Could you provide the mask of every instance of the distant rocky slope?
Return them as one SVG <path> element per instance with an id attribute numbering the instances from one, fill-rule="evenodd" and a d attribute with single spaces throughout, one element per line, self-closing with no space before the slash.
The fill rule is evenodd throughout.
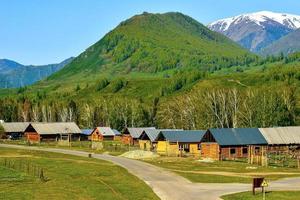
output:
<path id="1" fill-rule="evenodd" d="M 219 20 L 212 23 L 207 26 L 212 30 L 223 34 L 233 40 L 237 42 L 242 46 L 254 52 L 259 53 L 262 49 L 266 47 L 275 41 L 299 28 L 300 28 L 300 16 L 282 13 L 277 13 L 266 11 L 259 12 L 239 15 L 234 17 Z"/>

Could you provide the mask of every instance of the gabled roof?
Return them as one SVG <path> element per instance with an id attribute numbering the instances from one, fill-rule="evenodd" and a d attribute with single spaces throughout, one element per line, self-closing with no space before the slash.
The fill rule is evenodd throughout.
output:
<path id="1" fill-rule="evenodd" d="M 1 123 L 1 124 L 3 127 L 5 132 L 10 133 L 24 132 L 27 127 L 28 127 L 29 123 L 30 122 L 4 122 L 6 123 Z"/>
<path id="2" fill-rule="evenodd" d="M 292 144 L 300 144 L 300 126 L 296 127 L 296 126 L 292 127 L 285 127 L 265 128 L 259 128 L 259 129 L 263 136 L 266 140 L 268 144 L 272 145 L 276 145 L 285 144 L 285 145 Z"/>
<path id="3" fill-rule="evenodd" d="M 126 128 L 129 133 L 130 134 L 132 138 L 138 139 L 144 130 L 149 129 L 155 129 L 155 127 L 141 127 L 137 128 Z"/>
<path id="4" fill-rule="evenodd" d="M 200 142 L 206 131 L 202 130 L 184 130 L 182 131 L 160 131 L 158 138 L 162 137 L 165 140 L 171 142 L 180 142 L 185 143 Z"/>
<path id="5" fill-rule="evenodd" d="M 140 137 L 138 138 L 141 139 L 145 139 L 147 136 L 151 142 L 155 142 L 156 141 L 158 136 L 161 131 L 181 131 L 184 129 L 145 129 L 142 133 Z"/>
<path id="6" fill-rule="evenodd" d="M 81 129 L 83 135 L 91 135 L 91 133 L 92 133 L 94 129 Z"/>
<path id="7" fill-rule="evenodd" d="M 30 123 L 26 130 L 31 126 L 33 127 L 38 134 L 42 135 L 61 134 L 81 134 L 81 131 L 77 125 L 73 122 L 55 122 L 51 123 Z"/>
<path id="8" fill-rule="evenodd" d="M 267 142 L 263 136 L 262 135 L 258 128 L 221 128 L 219 129 L 208 129 L 208 133 L 209 131 L 213 136 L 216 141 L 220 146 L 241 145 L 253 145 L 258 144 L 256 145 L 263 144 L 267 144 Z"/>
<path id="9" fill-rule="evenodd" d="M 114 129 L 112 129 L 116 136 L 117 135 L 118 137 L 118 135 L 122 135 L 121 134 L 118 130 Z"/>
<path id="10" fill-rule="evenodd" d="M 109 127 L 96 127 L 96 130 L 97 128 L 99 132 L 104 136 L 115 136 L 115 134 L 113 130 Z"/>

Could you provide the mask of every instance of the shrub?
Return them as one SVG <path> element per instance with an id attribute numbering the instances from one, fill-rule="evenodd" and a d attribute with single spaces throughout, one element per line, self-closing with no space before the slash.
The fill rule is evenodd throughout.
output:
<path id="1" fill-rule="evenodd" d="M 117 92 L 127 85 L 127 81 L 121 80 L 123 79 L 119 79 L 114 82 L 112 91 L 115 93 Z"/>
<path id="2" fill-rule="evenodd" d="M 99 91 L 107 87 L 110 83 L 107 79 L 103 79 L 99 81 L 96 87 L 96 91 Z"/>

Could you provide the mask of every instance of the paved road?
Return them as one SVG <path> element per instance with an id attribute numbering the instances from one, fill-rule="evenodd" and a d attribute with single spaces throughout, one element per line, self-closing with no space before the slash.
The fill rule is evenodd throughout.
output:
<path id="1" fill-rule="evenodd" d="M 241 184 L 237 183 L 227 184 L 211 183 L 213 184 L 196 183 L 192 183 L 188 180 L 176 174 L 166 170 L 141 161 L 101 154 L 93 154 L 93 158 L 110 161 L 125 168 L 130 172 L 138 177 L 148 184 L 159 197 L 163 200 L 218 200 L 221 195 L 251 190 L 251 184 Z M 29 147 L 25 146 L 13 145 L 0 144 L 0 147 L 16 148 L 21 149 L 26 149 L 61 153 L 79 156 L 87 157 L 89 153 L 81 151 L 50 148 Z M 300 178 L 291 178 L 272 182 L 270 186 L 269 190 L 300 190 Z"/>

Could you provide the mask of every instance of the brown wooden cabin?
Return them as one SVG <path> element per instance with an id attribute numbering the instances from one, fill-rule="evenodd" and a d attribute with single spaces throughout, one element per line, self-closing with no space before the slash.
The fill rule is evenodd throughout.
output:
<path id="1" fill-rule="evenodd" d="M 30 123 L 26 129 L 24 135 L 27 140 L 31 142 L 52 141 L 67 140 L 69 141 L 80 140 L 81 135 L 81 131 L 77 125 L 75 123 L 71 122 L 56 122 L 54 123 Z"/>
<path id="2" fill-rule="evenodd" d="M 287 153 L 291 151 L 300 151 L 300 126 L 292 126 L 288 127 L 284 127 L 264 128 L 259 128 L 259 129 L 263 136 L 266 140 L 268 144 L 268 152 L 279 153 Z"/>
<path id="3" fill-rule="evenodd" d="M 244 158 L 248 158 L 250 154 L 253 155 L 260 155 L 262 152 L 262 147 L 266 147 L 267 143 L 265 139 L 257 128 L 223 128 L 219 129 L 208 129 L 204 135 L 201 141 L 201 158 L 209 158 L 215 160 L 237 159 Z"/>
<path id="4" fill-rule="evenodd" d="M 24 136 L 24 132 L 27 127 L 28 127 L 29 123 L 30 122 L 4 122 L 0 124 L 3 126 L 4 132 L 5 134 L 3 139 L 9 139 L 16 140 L 20 139 Z"/>
<path id="5" fill-rule="evenodd" d="M 96 127 L 91 134 L 91 141 L 99 141 L 110 140 L 114 140 L 116 135 L 114 131 L 109 127 Z"/>
<path id="6" fill-rule="evenodd" d="M 139 145 L 139 138 L 144 130 L 147 129 L 155 129 L 155 127 L 143 127 L 145 128 L 140 127 L 138 128 L 125 128 L 124 132 L 123 130 L 122 138 L 121 140 L 123 144 L 135 145 Z"/>

